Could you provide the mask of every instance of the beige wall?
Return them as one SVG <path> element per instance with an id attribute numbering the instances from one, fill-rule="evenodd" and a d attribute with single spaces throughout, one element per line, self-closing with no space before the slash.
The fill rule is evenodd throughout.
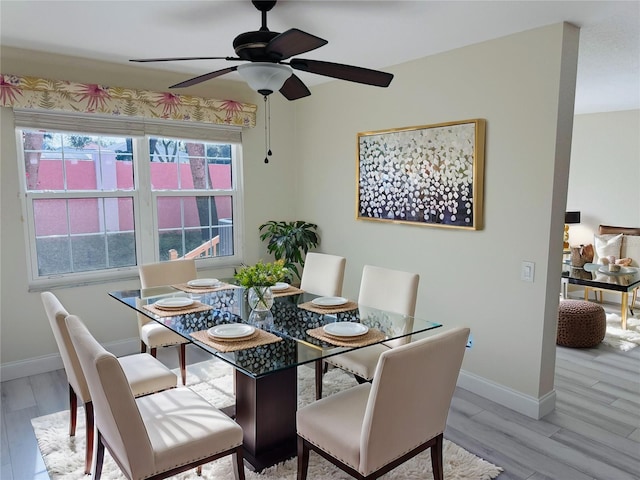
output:
<path id="1" fill-rule="evenodd" d="M 347 256 L 345 294 L 356 298 L 362 265 L 371 264 L 420 272 L 421 278 L 417 314 L 449 326 L 469 325 L 476 344 L 467 352 L 461 382 L 470 389 L 534 417 L 552 407 L 556 309 L 558 300 L 561 239 L 569 160 L 578 31 L 567 25 L 553 25 L 400 65 L 390 70 L 397 76 L 388 90 L 336 81 L 312 88 L 313 96 L 290 103 L 274 96 L 271 113 L 273 161 L 264 166 L 262 101 L 242 86 L 210 82 L 188 91 L 200 95 L 259 103 L 258 127 L 245 133 L 244 175 L 247 198 L 245 205 L 247 262 L 265 254 L 255 230 L 266 219 L 300 218 L 320 224 L 321 250 Z M 486 118 L 485 228 L 479 232 L 355 221 L 355 189 L 356 133 L 364 131 L 467 119 Z M 26 371 L 34 357 L 53 355 L 56 350 L 36 294 L 27 293 L 24 248 L 15 184 L 17 176 L 11 112 L 2 108 L 2 250 L 2 371 L 22 363 Z M 3 49 L 2 72 L 161 90 L 184 77 L 102 64 L 96 65 L 48 56 L 36 58 L 23 52 L 9 57 Z M 92 320 L 90 326 L 100 341 L 111 343 L 136 336 L 132 314 L 108 299 L 105 292 L 138 284 L 133 281 L 60 290 L 58 294 L 69 309 Z M 535 283 L 520 282 L 520 265 L 523 260 L 536 262 Z"/>
<path id="2" fill-rule="evenodd" d="M 573 91 L 577 34 L 576 29 L 555 25 L 418 60 L 390 69 L 396 76 L 388 91 L 336 82 L 314 88 L 313 96 L 297 103 L 297 144 L 303 161 L 300 179 L 300 213 L 308 220 L 318 223 L 324 231 L 322 250 L 348 257 L 344 294 L 356 296 L 362 267 L 366 263 L 419 272 L 421 277 L 416 315 L 449 325 L 469 325 L 476 342 L 465 358 L 463 380 L 477 391 L 499 385 L 506 397 L 517 391 L 523 402 L 541 399 L 552 390 L 555 352 L 555 327 L 559 286 L 562 226 L 568 169 Z M 358 132 L 469 119 L 486 118 L 485 230 L 475 232 L 355 220 L 356 136 Z M 525 259 L 536 263 L 535 283 L 520 282 L 520 265 Z M 565 56 L 568 79 L 561 78 L 563 34 L 570 51 Z"/>
<path id="3" fill-rule="evenodd" d="M 41 305 L 39 292 L 28 292 L 27 283 L 25 243 L 18 190 L 18 168 L 16 160 L 13 114 L 10 108 L 0 108 L 1 144 L 0 157 L 1 201 L 0 262 L 0 286 L 1 358 L 3 379 L 17 371 L 33 372 L 41 368 L 34 358 L 46 361 L 57 349 Z M 258 237 L 258 225 L 270 219 L 291 219 L 293 210 L 293 183 L 281 180 L 288 178 L 294 145 L 290 140 L 295 123 L 291 102 L 274 97 L 271 107 L 271 119 L 278 127 L 273 129 L 271 140 L 274 157 L 269 165 L 264 164 L 264 133 L 263 100 L 243 83 L 221 80 L 190 89 L 191 94 L 223 99 L 227 98 L 258 104 L 257 127 L 243 130 L 244 185 L 246 194 L 244 218 L 247 226 L 244 244 L 247 262 L 254 262 L 267 254 Z M 50 78 L 161 91 L 166 91 L 168 86 L 184 79 L 184 75 L 103 63 L 2 47 L 0 51 L 1 73 Z M 108 291 L 126 288 L 140 288 L 137 278 L 117 282 L 54 290 L 69 311 L 81 316 L 99 340 L 110 345 L 115 353 L 131 352 L 138 342 L 133 340 L 137 335 L 136 321 L 130 310 L 107 296 Z M 212 273 L 212 276 L 232 275 L 232 270 Z"/>

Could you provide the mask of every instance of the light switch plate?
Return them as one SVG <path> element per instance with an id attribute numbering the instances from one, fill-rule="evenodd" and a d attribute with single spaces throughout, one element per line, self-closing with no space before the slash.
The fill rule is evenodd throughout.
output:
<path id="1" fill-rule="evenodd" d="M 533 282 L 535 273 L 535 263 L 528 261 L 523 261 L 521 268 L 521 280 L 527 282 Z"/>

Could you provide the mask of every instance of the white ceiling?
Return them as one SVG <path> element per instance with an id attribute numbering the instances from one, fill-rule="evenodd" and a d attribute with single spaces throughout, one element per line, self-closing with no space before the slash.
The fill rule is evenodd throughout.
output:
<path id="1" fill-rule="evenodd" d="M 268 15 L 269 30 L 280 32 L 295 27 L 328 40 L 329 44 L 300 57 L 380 69 L 422 57 L 549 24 L 565 21 L 581 26 L 575 113 L 589 113 L 640 108 L 640 1 L 375 1 L 363 0 L 341 1 L 281 0 Z M 238 33 L 259 29 L 261 22 L 260 12 L 247 0 L 150 0 L 146 1 L 94 0 L 64 1 L 0 0 L 0 41 L 3 45 L 127 64 L 130 58 L 189 56 L 235 56 L 231 42 Z M 186 78 L 238 64 L 217 60 L 137 64 L 141 68 L 167 69 L 184 73 Z M 299 73 L 300 77 L 309 87 L 330 79 L 313 74 Z M 235 72 L 222 78 L 240 80 Z"/>

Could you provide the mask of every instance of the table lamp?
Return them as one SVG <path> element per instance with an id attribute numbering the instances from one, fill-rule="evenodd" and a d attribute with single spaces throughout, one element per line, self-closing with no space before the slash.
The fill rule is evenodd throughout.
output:
<path id="1" fill-rule="evenodd" d="M 580 211 L 569 211 L 565 213 L 565 219 L 563 243 L 563 249 L 566 250 L 569 248 L 569 224 L 578 224 L 581 220 L 581 216 Z"/>

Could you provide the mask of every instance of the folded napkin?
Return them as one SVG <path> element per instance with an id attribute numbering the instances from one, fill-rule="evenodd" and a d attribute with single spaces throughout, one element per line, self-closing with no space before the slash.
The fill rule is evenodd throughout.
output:
<path id="1" fill-rule="evenodd" d="M 277 342 L 283 339 L 269 332 L 256 328 L 255 332 L 249 336 L 239 339 L 234 339 L 224 340 L 211 338 L 205 330 L 194 332 L 190 334 L 193 338 L 221 352 L 230 352 L 252 348 L 259 346 Z"/>
<path id="2" fill-rule="evenodd" d="M 203 304 L 199 302 L 194 302 L 193 304 L 183 308 L 171 308 L 173 309 L 159 308 L 153 304 L 143 305 L 142 307 L 160 317 L 168 317 L 185 314 L 205 311 L 213 309 L 212 306 Z"/>
<path id="3" fill-rule="evenodd" d="M 178 284 L 172 285 L 172 287 L 185 292 L 190 293 L 207 293 L 219 291 L 236 288 L 243 288 L 236 285 L 226 283 L 222 283 L 217 286 L 213 287 L 192 287 L 185 283 Z"/>
<path id="4" fill-rule="evenodd" d="M 332 313 L 337 313 L 349 311 L 354 310 L 358 308 L 358 304 L 353 301 L 349 301 L 345 304 L 334 306 L 323 306 L 315 305 L 310 301 L 298 305 L 298 307 L 303 309 L 317 313 L 323 314 Z"/>
<path id="5" fill-rule="evenodd" d="M 352 347 L 356 346 L 360 347 L 380 342 L 386 338 L 386 335 L 379 330 L 370 328 L 365 334 L 353 337 L 340 337 L 327 334 L 323 329 L 323 327 L 319 327 L 305 331 L 307 334 L 313 337 L 336 346 Z"/>

